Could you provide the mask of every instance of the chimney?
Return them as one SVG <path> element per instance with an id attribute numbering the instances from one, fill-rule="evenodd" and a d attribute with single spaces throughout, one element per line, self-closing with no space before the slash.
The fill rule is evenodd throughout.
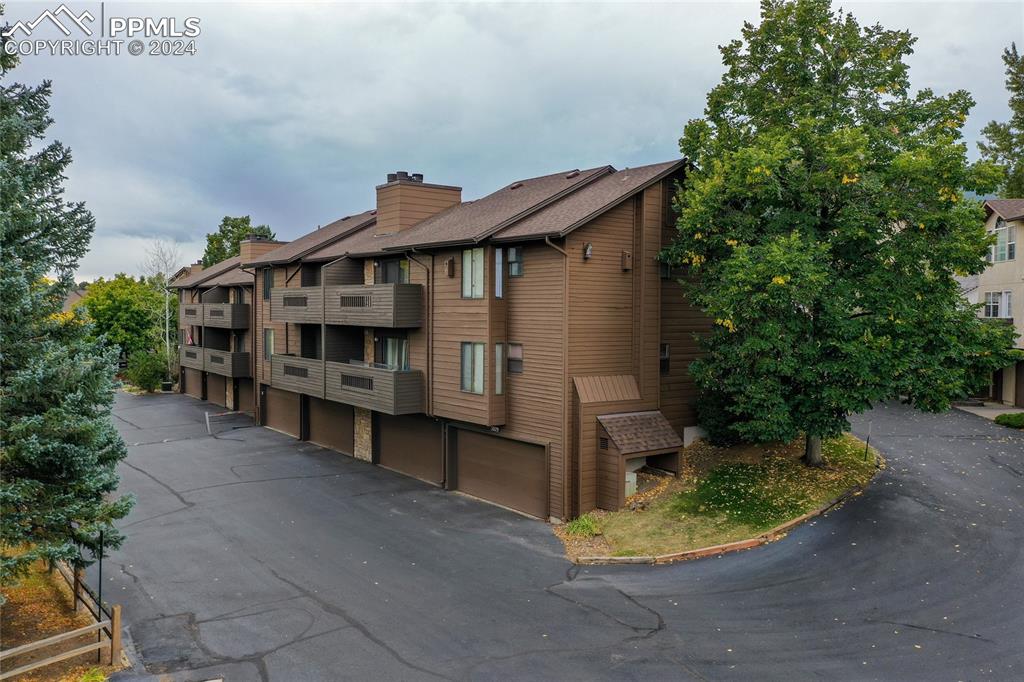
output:
<path id="1" fill-rule="evenodd" d="M 197 260 L 194 264 L 191 264 L 188 268 L 188 275 L 192 275 L 202 271 L 204 267 L 201 260 Z"/>
<path id="2" fill-rule="evenodd" d="M 392 234 L 408 228 L 448 208 L 461 202 L 461 187 L 423 183 L 423 174 L 398 171 L 387 175 L 387 183 L 376 186 L 377 200 L 377 213 L 376 234 Z"/>
<path id="3" fill-rule="evenodd" d="M 243 266 L 258 257 L 281 246 L 282 242 L 271 240 L 263 236 L 254 234 L 249 234 L 247 238 L 240 243 L 240 252 L 241 262 Z"/>

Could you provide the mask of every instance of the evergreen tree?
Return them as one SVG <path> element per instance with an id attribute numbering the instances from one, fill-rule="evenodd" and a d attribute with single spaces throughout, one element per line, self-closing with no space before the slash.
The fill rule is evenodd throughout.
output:
<path id="1" fill-rule="evenodd" d="M 726 423 L 728 436 L 754 441 L 788 441 L 806 433 L 808 464 L 821 463 L 820 441 L 850 428 L 846 416 L 866 410 L 877 401 L 904 397 L 918 409 L 941 410 L 978 388 L 989 372 L 1012 362 L 1013 328 L 982 321 L 961 296 L 955 276 L 982 272 L 988 242 L 980 203 L 965 199 L 963 190 L 986 191 L 998 181 L 999 169 L 989 163 L 968 164 L 960 130 L 974 101 L 962 90 L 941 97 L 927 90 L 911 95 L 906 62 L 915 40 L 909 33 L 859 25 L 852 15 L 833 12 L 827 0 L 763 1 L 760 25 L 744 24 L 742 37 L 721 48 L 726 73 L 708 96 L 705 117 L 687 123 L 680 150 L 695 164 L 679 197 L 678 236 L 664 257 L 689 269 L 692 299 L 717 323 L 705 341 L 706 356 L 692 364 L 692 372 L 704 395 L 700 404 L 721 411 L 708 422 Z"/>
<path id="2" fill-rule="evenodd" d="M 240 251 L 240 243 L 251 235 L 261 236 L 271 240 L 275 239 L 275 234 L 268 225 L 251 226 L 251 216 L 233 217 L 225 216 L 216 232 L 207 234 L 207 245 L 202 260 L 204 267 L 209 267 L 226 259 L 239 255 Z"/>
<path id="3" fill-rule="evenodd" d="M 1011 111 L 1011 118 L 1007 123 L 989 122 L 981 132 L 987 140 L 978 144 L 982 157 L 1002 165 L 1006 172 L 1005 180 L 1000 189 L 1001 195 L 1006 198 L 1024 198 L 1024 55 L 1018 53 L 1015 43 L 1011 43 L 1011 47 L 1004 50 L 1003 59 L 1006 66 L 1006 87 L 1010 94 L 1009 104 Z"/>
<path id="4" fill-rule="evenodd" d="M 126 447 L 111 422 L 110 411 L 114 396 L 117 351 L 92 338 L 88 324 L 77 314 L 60 314 L 64 298 L 74 283 L 73 274 L 90 241 L 95 222 L 82 203 L 67 203 L 63 197 L 63 173 L 71 161 L 69 149 L 58 142 L 43 143 L 49 124 L 49 81 L 35 87 L 7 81 L 16 60 L 0 51 L 0 180 L 0 247 L 3 253 L 0 274 L 0 544 L 0 582 L 8 583 L 24 573 L 30 563 L 39 558 L 80 561 L 82 547 L 98 553 L 98 533 L 104 531 L 105 546 L 117 547 L 123 538 L 112 525 L 130 509 L 131 499 L 111 497 L 118 483 L 115 465 L 126 455 Z"/>

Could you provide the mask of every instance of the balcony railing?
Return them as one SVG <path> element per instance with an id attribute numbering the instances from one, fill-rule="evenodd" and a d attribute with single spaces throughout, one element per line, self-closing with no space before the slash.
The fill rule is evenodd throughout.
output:
<path id="1" fill-rule="evenodd" d="M 325 321 L 329 324 L 394 328 L 411 328 L 420 327 L 423 322 L 423 286 L 419 284 L 391 284 L 329 286 L 324 289 L 326 293 L 325 308 Z"/>
<path id="2" fill-rule="evenodd" d="M 179 356 L 179 361 L 181 366 L 199 370 L 203 370 L 204 366 L 204 348 L 197 346 L 184 345 L 180 347 Z"/>
<path id="3" fill-rule="evenodd" d="M 393 415 L 420 413 L 424 411 L 424 374 L 418 370 L 398 370 L 382 365 L 352 361 L 348 363 L 326 362 L 326 399 Z"/>
<path id="4" fill-rule="evenodd" d="M 179 307 L 179 320 L 183 326 L 203 326 L 204 304 L 200 303 L 181 303 Z"/>
<path id="5" fill-rule="evenodd" d="M 271 290 L 271 317 L 273 321 L 297 323 L 321 323 L 323 319 L 323 290 L 319 287 L 308 287 L 276 288 Z"/>
<path id="6" fill-rule="evenodd" d="M 251 376 L 250 357 L 248 352 L 233 352 L 217 350 L 206 348 L 204 352 L 204 368 L 207 372 L 224 376 L 245 378 Z"/>
<path id="7" fill-rule="evenodd" d="M 204 307 L 203 322 L 204 326 L 232 329 L 248 329 L 250 322 L 250 304 L 238 303 L 205 303 Z"/>
<path id="8" fill-rule="evenodd" d="M 306 358 L 290 355 L 282 355 L 274 354 L 271 360 L 271 383 L 273 387 L 322 398 L 324 397 L 324 364 L 320 359 Z"/>

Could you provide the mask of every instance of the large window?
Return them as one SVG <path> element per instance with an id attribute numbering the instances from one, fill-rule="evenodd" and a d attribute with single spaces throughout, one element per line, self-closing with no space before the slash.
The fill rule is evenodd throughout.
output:
<path id="1" fill-rule="evenodd" d="M 495 254 L 494 282 L 495 294 L 495 298 L 499 299 L 503 297 L 503 284 L 504 280 L 503 271 L 503 262 L 504 250 L 501 248 L 496 248 L 494 252 Z"/>
<path id="2" fill-rule="evenodd" d="M 985 295 L 984 316 L 987 318 L 1012 318 L 1012 293 L 1008 291 L 1000 292 L 987 292 Z"/>
<path id="3" fill-rule="evenodd" d="M 263 335 L 263 359 L 269 361 L 274 353 L 274 330 L 270 328 L 264 328 Z"/>
<path id="4" fill-rule="evenodd" d="M 263 281 L 262 292 L 264 300 L 269 300 L 271 297 L 271 291 L 273 284 L 273 269 L 268 267 L 262 269 Z"/>
<path id="5" fill-rule="evenodd" d="M 377 283 L 409 283 L 409 263 L 408 259 L 402 258 L 397 258 L 380 261 L 376 274 L 376 279 Z"/>
<path id="6" fill-rule="evenodd" d="M 507 368 L 509 373 L 523 373 L 523 348 L 522 344 L 516 343 L 508 343 L 508 355 Z"/>
<path id="7" fill-rule="evenodd" d="M 462 342 L 461 347 L 461 387 L 462 391 L 479 394 L 484 393 L 484 364 L 485 347 L 484 343 Z"/>
<path id="8" fill-rule="evenodd" d="M 403 335 L 396 335 L 379 336 L 377 353 L 378 357 L 377 362 L 384 364 L 390 369 L 403 370 L 409 370 L 409 346 L 408 339 Z"/>
<path id="9" fill-rule="evenodd" d="M 518 277 L 523 275 L 523 247 L 510 247 L 508 250 L 508 261 L 509 277 Z"/>
<path id="10" fill-rule="evenodd" d="M 996 223 L 994 234 L 997 242 L 989 247 L 989 262 L 1001 262 L 1015 259 L 1015 227 L 1007 224 L 1002 218 L 998 218 Z"/>
<path id="11" fill-rule="evenodd" d="M 484 248 L 479 248 L 467 249 L 463 251 L 462 266 L 462 298 L 484 298 Z"/>
<path id="12" fill-rule="evenodd" d="M 495 395 L 502 395 L 504 391 L 504 373 L 505 369 L 504 350 L 504 343 L 495 343 L 494 365 L 495 371 L 495 378 L 494 391 Z"/>

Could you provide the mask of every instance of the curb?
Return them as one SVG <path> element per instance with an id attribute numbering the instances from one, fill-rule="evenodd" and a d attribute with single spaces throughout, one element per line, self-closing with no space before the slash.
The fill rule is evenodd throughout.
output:
<path id="1" fill-rule="evenodd" d="M 779 525 L 753 538 L 696 549 L 660 555 L 619 557 L 607 556 L 578 557 L 571 561 L 578 565 L 631 565 L 644 564 L 648 565 L 665 564 L 714 556 L 750 549 L 781 539 L 793 528 L 808 520 L 821 515 L 864 491 L 881 469 L 877 469 L 867 483 L 851 487 L 835 498 L 813 510 Z"/>

